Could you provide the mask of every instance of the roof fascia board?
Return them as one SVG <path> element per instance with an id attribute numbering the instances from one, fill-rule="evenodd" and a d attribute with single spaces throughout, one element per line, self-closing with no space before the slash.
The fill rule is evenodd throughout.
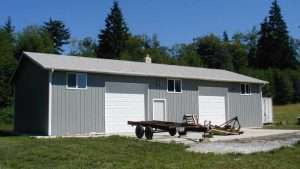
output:
<path id="1" fill-rule="evenodd" d="M 178 78 L 183 79 L 200 80 L 206 81 L 221 82 L 227 82 L 240 83 L 244 83 L 261 84 L 267 84 L 269 83 L 265 81 L 257 82 L 245 81 L 241 81 L 223 80 L 215 80 L 203 78 L 189 78 L 177 76 L 168 76 L 152 75 L 148 75 L 136 73 L 132 73 L 114 72 L 109 72 L 101 71 L 103 72 L 97 71 L 80 70 L 70 69 L 63 69 L 57 68 L 54 70 L 61 71 L 78 72 L 96 73 L 101 73 L 105 74 L 118 75 L 137 76 L 146 77 L 151 77 L 168 78 Z"/>

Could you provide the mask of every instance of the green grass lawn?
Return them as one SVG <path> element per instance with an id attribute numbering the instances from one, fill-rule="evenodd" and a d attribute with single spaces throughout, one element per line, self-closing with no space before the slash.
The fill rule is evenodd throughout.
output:
<path id="1" fill-rule="evenodd" d="M 273 119 L 274 123 L 275 124 L 266 126 L 266 128 L 280 128 L 285 129 L 283 128 L 290 129 L 300 129 L 300 125 L 297 124 L 297 118 L 300 114 L 300 104 L 290 104 L 288 105 L 278 106 L 274 106 L 273 109 Z"/>
<path id="2" fill-rule="evenodd" d="M 0 122 L 0 131 L 12 131 L 13 129 L 13 128 L 12 124 L 1 124 Z"/>
<path id="3" fill-rule="evenodd" d="M 194 153 L 186 151 L 184 145 L 178 144 L 168 144 L 156 143 L 117 136 L 96 138 L 67 138 L 45 139 L 38 139 L 21 136 L 11 136 L 2 129 L 11 130 L 11 125 L 0 125 L 0 169 L 14 169 L 18 168 L 35 169 L 52 169 L 56 168 L 63 169 L 77 169 L 96 168 L 107 169 L 112 168 L 123 169 L 137 169 L 141 168 L 154 169 L 196 169 L 200 168 L 211 169 L 269 169 L 273 168 L 280 169 L 300 169 L 300 142 L 293 147 L 287 147 L 265 153 L 257 153 L 249 155 L 233 154 L 219 155 Z M 300 111 L 300 104 L 293 104 L 295 105 L 279 106 L 274 106 L 274 118 L 276 125 L 270 126 L 273 128 L 300 128 L 296 123 L 296 117 Z M 278 124 L 281 120 L 281 125 Z"/>
<path id="4" fill-rule="evenodd" d="M 249 155 L 232 154 L 226 155 L 203 154 L 186 152 L 184 146 L 179 144 L 167 144 L 157 143 L 115 136 L 104 138 L 76 138 L 36 139 L 25 137 L 0 137 L 0 168 L 28 168 L 32 169 L 39 168 L 43 169 L 52 168 L 66 169 L 89 168 L 98 168 L 137 169 L 141 168 L 154 169 L 168 168 L 173 169 L 192 169 L 196 168 L 213 169 L 269 169 L 273 168 L 280 169 L 299 169 L 300 165 L 300 143 L 294 147 L 284 148 L 274 151 L 266 153 L 260 153 Z"/>

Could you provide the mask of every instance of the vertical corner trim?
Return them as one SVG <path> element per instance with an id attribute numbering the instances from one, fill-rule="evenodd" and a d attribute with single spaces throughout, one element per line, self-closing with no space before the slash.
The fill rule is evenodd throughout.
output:
<path id="1" fill-rule="evenodd" d="M 264 118 L 264 114 L 263 109 L 264 111 L 263 105 L 264 107 L 263 103 L 264 105 L 263 100 L 263 94 L 262 93 L 263 85 L 259 85 L 259 88 L 260 92 L 259 90 L 260 94 L 260 100 L 261 108 L 260 106 L 261 110 L 261 124 L 260 124 L 263 128 Z"/>
<path id="2" fill-rule="evenodd" d="M 51 131 L 52 127 L 51 125 L 52 123 L 52 78 L 54 70 L 55 69 L 51 69 L 49 72 L 49 81 L 48 79 L 49 84 L 48 85 L 49 89 L 48 92 L 49 90 L 48 99 L 48 136 L 51 136 L 52 134 L 52 129 Z"/>

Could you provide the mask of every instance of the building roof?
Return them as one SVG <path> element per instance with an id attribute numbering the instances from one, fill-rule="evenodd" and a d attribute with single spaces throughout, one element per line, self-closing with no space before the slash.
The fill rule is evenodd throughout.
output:
<path id="1" fill-rule="evenodd" d="M 126 61 L 107 59 L 92 58 L 73 56 L 60 55 L 40 53 L 24 52 L 24 55 L 31 59 L 38 64 L 44 68 L 50 70 L 52 69 L 57 70 L 70 71 L 87 72 L 100 73 L 115 74 L 137 76 L 162 77 L 169 78 L 194 79 L 201 80 L 213 81 L 234 82 L 240 82 L 255 83 L 264 84 L 268 83 L 268 82 L 247 76 L 225 70 L 219 69 L 200 68 L 185 66 L 170 65 L 162 64 Z"/>

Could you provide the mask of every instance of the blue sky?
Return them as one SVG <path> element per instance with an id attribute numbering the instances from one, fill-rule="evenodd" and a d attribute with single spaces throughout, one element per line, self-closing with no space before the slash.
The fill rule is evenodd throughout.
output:
<path id="1" fill-rule="evenodd" d="M 178 43 L 182 43 L 191 42 L 194 37 L 201 36 L 210 33 L 215 33 L 221 36 L 224 29 L 231 35 L 235 32 L 242 32 L 249 31 L 254 26 L 258 26 L 268 13 L 272 0 L 176 0 L 119 0 L 122 10 L 131 32 L 134 34 L 145 34 L 150 35 L 157 33 L 162 45 L 169 46 Z M 0 21 L 3 23 L 6 19 L 10 15 L 17 30 L 22 30 L 25 26 L 33 24 L 40 24 L 52 17 L 55 19 L 63 20 L 70 29 L 73 37 L 78 39 L 88 36 L 96 38 L 100 29 L 104 27 L 104 20 L 112 5 L 113 0 L 89 0 L 85 1 L 81 0 L 12 0 L 2 0 L 0 8 Z M 278 0 L 282 9 L 282 13 L 288 25 L 290 34 L 296 38 L 300 38 L 300 14 L 299 10 L 300 4 L 300 0 Z"/>

